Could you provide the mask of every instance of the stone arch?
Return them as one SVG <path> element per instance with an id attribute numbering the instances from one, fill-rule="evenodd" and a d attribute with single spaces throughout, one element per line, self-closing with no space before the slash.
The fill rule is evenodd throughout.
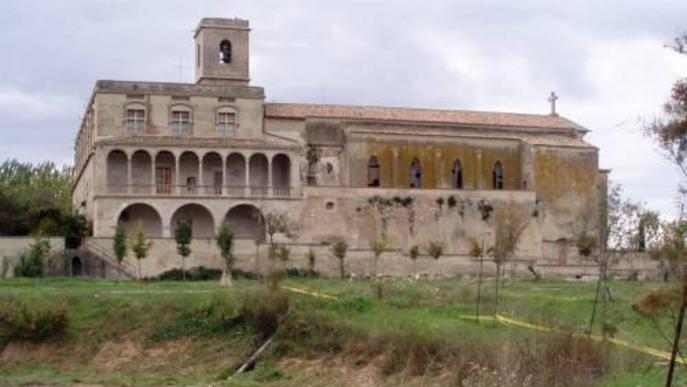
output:
<path id="1" fill-rule="evenodd" d="M 250 184 L 252 194 L 265 194 L 268 183 L 268 159 L 263 153 L 256 153 L 251 156 L 249 160 L 249 186 Z"/>
<path id="2" fill-rule="evenodd" d="M 168 151 L 160 151 L 155 157 L 155 178 L 156 192 L 159 194 L 171 194 L 175 183 L 176 175 L 177 174 L 174 154 Z"/>
<path id="3" fill-rule="evenodd" d="M 180 187 L 185 194 L 196 194 L 198 189 L 199 179 L 199 167 L 200 163 L 198 155 L 191 151 L 184 151 L 179 157 L 179 181 Z"/>
<path id="4" fill-rule="evenodd" d="M 232 228 L 237 238 L 263 241 L 265 238 L 265 229 L 264 218 L 260 210 L 256 207 L 249 204 L 241 204 L 231 208 L 227 213 L 224 221 L 228 223 Z"/>
<path id="5" fill-rule="evenodd" d="M 369 158 L 367 166 L 367 187 L 380 187 L 380 165 L 377 157 L 373 155 Z"/>
<path id="6" fill-rule="evenodd" d="M 494 165 L 492 176 L 493 184 L 493 189 L 500 190 L 504 189 L 504 169 L 501 162 L 500 161 L 496 161 Z"/>
<path id="7" fill-rule="evenodd" d="M 173 237 L 177 223 L 183 220 L 191 222 L 192 228 L 192 234 L 193 238 L 211 238 L 215 236 L 214 220 L 210 211 L 205 207 L 196 203 L 189 203 L 181 206 L 174 212 L 171 218 L 170 227 L 171 234 Z"/>
<path id="8" fill-rule="evenodd" d="M 127 167 L 128 159 L 126 153 L 121 150 L 117 149 L 109 152 L 107 156 L 107 172 L 106 170 L 108 191 L 115 193 L 125 193 L 127 188 Z"/>
<path id="9" fill-rule="evenodd" d="M 132 236 L 136 230 L 139 220 L 143 225 L 144 231 L 148 237 L 162 237 L 162 220 L 157 210 L 150 205 L 142 203 L 134 203 L 124 208 L 118 215 L 118 224 L 122 225 L 129 236 Z"/>
<path id="10" fill-rule="evenodd" d="M 276 195 L 288 195 L 288 191 L 291 185 L 290 183 L 291 177 L 291 162 L 289 157 L 285 154 L 279 153 L 272 158 L 272 184 Z"/>
<path id="11" fill-rule="evenodd" d="M 221 156 L 216 152 L 208 152 L 203 157 L 203 183 L 205 186 L 206 190 L 205 194 L 221 195 L 222 191 L 222 186 L 224 185 L 223 170 L 222 166 L 223 160 Z"/>
<path id="12" fill-rule="evenodd" d="M 414 158 L 412 161 L 410 166 L 409 183 L 410 188 L 422 188 L 422 173 L 421 164 L 418 158 Z"/>
<path id="13" fill-rule="evenodd" d="M 132 193 L 150 193 L 150 188 L 153 184 L 151 175 L 152 167 L 152 156 L 146 150 L 137 150 L 132 154 L 131 161 L 131 177 Z"/>
<path id="14" fill-rule="evenodd" d="M 244 188 L 246 184 L 246 159 L 241 153 L 232 153 L 227 157 L 226 164 L 226 169 L 225 184 L 228 188 L 229 194 L 238 195 L 244 195 Z"/>
<path id="15" fill-rule="evenodd" d="M 460 160 L 461 159 L 456 159 L 453 165 L 452 174 L 452 188 L 457 189 L 462 189 L 463 187 L 463 173 L 462 164 Z"/>

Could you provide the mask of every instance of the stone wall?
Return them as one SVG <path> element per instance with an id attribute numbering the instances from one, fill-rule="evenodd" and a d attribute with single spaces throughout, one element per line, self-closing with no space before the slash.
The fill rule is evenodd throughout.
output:
<path id="1" fill-rule="evenodd" d="M 13 269 L 19 261 L 22 254 L 27 251 L 30 246 L 36 240 L 32 237 L 20 237 L 0 237 L 0 266 L 4 264 L 2 262 L 6 257 L 8 265 L 8 270 L 5 274 L 6 276 L 11 277 L 15 274 Z M 50 244 L 50 252 L 49 257 L 59 254 L 65 250 L 64 238 L 56 237 L 52 237 L 50 238 L 46 238 Z"/>

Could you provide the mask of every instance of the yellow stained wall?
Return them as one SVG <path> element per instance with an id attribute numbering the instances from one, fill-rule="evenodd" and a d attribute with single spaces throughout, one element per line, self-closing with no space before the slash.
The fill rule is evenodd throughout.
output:
<path id="1" fill-rule="evenodd" d="M 409 187 L 410 169 L 414 157 L 421 162 L 422 188 L 452 188 L 452 172 L 455 162 L 458 158 L 462 165 L 464 189 L 492 189 L 492 173 L 495 162 L 500 160 L 504 168 L 504 190 L 521 190 L 522 165 L 521 157 L 517 143 L 509 144 L 490 144 L 486 141 L 479 145 L 462 143 L 445 143 L 394 141 L 367 141 L 363 151 L 354 155 L 351 165 L 355 168 L 351 172 L 353 185 L 362 186 L 367 185 L 367 162 L 372 155 L 376 156 L 380 164 L 380 187 Z M 394 170 L 394 149 L 397 153 L 396 168 Z M 481 186 L 477 183 L 481 177 Z"/>

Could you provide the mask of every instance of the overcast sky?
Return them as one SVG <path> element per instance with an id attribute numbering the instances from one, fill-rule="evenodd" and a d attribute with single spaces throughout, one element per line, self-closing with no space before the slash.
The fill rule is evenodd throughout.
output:
<path id="1" fill-rule="evenodd" d="M 72 163 L 73 141 L 85 106 L 96 79 L 193 82 L 193 30 L 201 17 L 243 17 L 251 22 L 251 83 L 264 87 L 269 101 L 357 104 L 548 113 L 547 94 L 554 89 L 559 96 L 558 113 L 592 130 L 586 139 L 600 148 L 600 167 L 612 169 L 611 178 L 624 185 L 626 193 L 669 216 L 675 215 L 675 192 L 681 176 L 640 133 L 641 120 L 654 118 L 669 95 L 672 82 L 687 75 L 687 59 L 662 46 L 687 27 L 687 1 L 525 1 L 381 1 L 186 1 L 26 0 L 0 3 L 0 45 L 4 52 L 0 65 L 0 159 Z"/>

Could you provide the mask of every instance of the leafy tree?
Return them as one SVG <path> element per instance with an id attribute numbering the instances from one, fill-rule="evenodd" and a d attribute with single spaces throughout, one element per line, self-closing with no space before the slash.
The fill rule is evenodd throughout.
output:
<path id="1" fill-rule="evenodd" d="M 412 261 L 413 270 L 414 275 L 417 275 L 416 264 L 418 256 L 419 258 L 420 252 L 420 246 L 415 244 L 411 246 L 408 252 L 408 256 Z"/>
<path id="2" fill-rule="evenodd" d="M 687 78 L 682 78 L 674 83 L 669 101 L 663 107 L 664 117 L 658 118 L 644 127 L 645 134 L 658 145 L 665 155 L 683 174 L 683 178 L 687 176 Z M 679 319 L 676 325 L 673 340 L 673 347 L 669 366 L 666 377 L 666 385 L 671 385 L 674 371 L 675 361 L 678 350 L 683 318 L 687 307 L 687 279 L 682 276 L 676 278 L 683 290 L 684 296 L 680 306 Z M 679 54 L 687 54 L 687 32 L 674 39 L 673 43 L 669 46 Z M 680 262 L 684 255 L 680 252 Z M 673 227 L 678 230 L 681 227 Z"/>
<path id="3" fill-rule="evenodd" d="M 373 253 L 373 274 L 376 279 L 378 276 L 378 262 L 380 257 L 384 252 L 388 250 L 389 243 L 387 238 L 385 234 L 382 234 L 381 238 L 376 239 L 371 242 L 370 246 Z"/>
<path id="4" fill-rule="evenodd" d="M 149 239 L 145 233 L 142 222 L 139 219 L 137 226 L 133 239 L 131 241 L 131 249 L 134 255 L 137 260 L 138 274 L 138 278 L 142 280 L 141 265 L 140 261 L 146 258 L 149 250 L 152 245 L 152 241 Z"/>
<path id="5" fill-rule="evenodd" d="M 283 213 L 272 212 L 267 214 L 265 217 L 265 223 L 266 229 L 269 239 L 268 241 L 269 245 L 268 256 L 271 262 L 271 271 L 277 270 L 275 264 L 279 257 L 276 255 L 281 248 L 274 243 L 274 234 L 281 233 L 287 234 L 290 229 L 290 222 L 288 216 Z"/>
<path id="6" fill-rule="evenodd" d="M 177 246 L 177 250 L 178 254 L 182 257 L 182 264 L 181 268 L 182 272 L 182 280 L 185 280 L 185 259 L 190 255 L 191 251 L 190 245 L 192 238 L 192 226 L 189 220 L 182 220 L 177 223 L 175 231 L 175 239 Z"/>
<path id="7" fill-rule="evenodd" d="M 221 255 L 225 262 L 225 266 L 221 281 L 222 286 L 232 286 L 232 273 L 233 265 L 236 259 L 233 253 L 235 235 L 229 224 L 223 223 L 220 228 L 216 240 L 217 244 L 220 250 Z"/>
<path id="8" fill-rule="evenodd" d="M 311 248 L 309 248 L 306 256 L 308 265 L 308 275 L 312 277 L 314 277 L 316 272 L 315 268 L 316 260 L 316 256 L 314 250 Z"/>
<path id="9" fill-rule="evenodd" d="M 0 235 L 26 235 L 31 234 L 54 235 L 74 235 L 69 229 L 73 228 L 72 221 L 77 217 L 71 213 L 71 169 L 67 167 L 58 168 L 52 163 L 33 164 L 29 163 L 22 163 L 16 160 L 6 160 L 0 166 Z M 82 216 L 78 221 L 84 222 Z"/>
<path id="10" fill-rule="evenodd" d="M 49 241 L 40 237 L 36 237 L 25 253 L 21 257 L 14 269 L 14 275 L 17 277 L 43 277 L 43 270 L 44 260 L 50 251 L 50 245 Z"/>
<path id="11" fill-rule="evenodd" d="M 437 260 L 443 255 L 444 251 L 444 246 L 443 242 L 436 240 L 430 240 L 426 248 L 427 254 L 434 258 L 436 260 Z"/>
<path id="12" fill-rule="evenodd" d="M 123 227 L 120 223 L 116 228 L 115 233 L 113 237 L 113 251 L 121 272 L 122 268 L 122 263 L 124 259 L 127 255 L 128 250 L 127 241 L 127 237 Z"/>
<path id="13" fill-rule="evenodd" d="M 344 261 L 348 250 L 348 245 L 345 240 L 341 237 L 336 237 L 331 246 L 331 251 L 334 256 L 339 260 L 339 264 L 340 278 L 343 279 L 345 278 L 345 265 Z"/>

